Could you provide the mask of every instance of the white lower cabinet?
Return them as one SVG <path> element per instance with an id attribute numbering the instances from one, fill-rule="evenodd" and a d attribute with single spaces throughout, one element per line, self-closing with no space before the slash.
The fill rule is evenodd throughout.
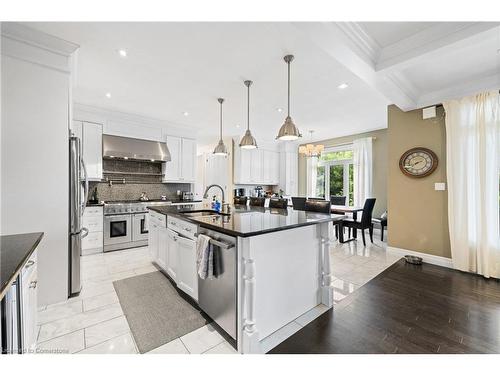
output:
<path id="1" fill-rule="evenodd" d="M 177 284 L 179 288 L 196 300 L 198 300 L 198 277 L 196 269 L 196 244 L 194 240 L 182 237 L 179 236 L 177 241 L 178 261 Z"/>
<path id="2" fill-rule="evenodd" d="M 82 255 L 87 255 L 97 253 L 103 251 L 103 206 L 90 206 L 85 208 L 82 220 L 82 226 L 88 229 L 88 234 L 82 238 Z"/>
<path id="3" fill-rule="evenodd" d="M 159 254 L 158 231 L 158 225 L 154 216 L 150 213 L 149 223 L 148 240 L 148 247 L 151 259 L 155 262 L 158 263 Z"/>
<path id="4" fill-rule="evenodd" d="M 28 353 L 34 351 L 36 347 L 36 342 L 38 330 L 37 323 L 37 252 L 35 251 L 25 265 L 21 275 L 22 291 L 22 342 L 24 351 Z"/>
<path id="5" fill-rule="evenodd" d="M 167 232 L 167 228 L 165 227 L 161 227 L 159 226 L 157 230 L 158 234 L 157 235 L 158 251 L 157 262 L 159 266 L 163 269 L 166 269 L 168 264 L 167 260 L 168 258 L 168 249 Z"/>
<path id="6" fill-rule="evenodd" d="M 173 280 L 177 282 L 177 278 L 178 256 L 178 235 L 173 231 L 167 228 L 167 244 L 168 242 L 167 259 L 166 272 Z"/>
<path id="7" fill-rule="evenodd" d="M 193 235 L 196 231 L 196 225 L 174 218 L 168 221 L 172 221 L 179 233 L 166 227 L 166 221 L 165 216 L 154 212 L 149 212 L 149 237 L 148 246 L 152 260 L 167 273 L 170 278 L 178 285 L 176 286 L 195 300 L 198 301 L 198 278 L 196 266 L 196 242 Z M 160 222 L 158 214 L 162 218 Z"/>

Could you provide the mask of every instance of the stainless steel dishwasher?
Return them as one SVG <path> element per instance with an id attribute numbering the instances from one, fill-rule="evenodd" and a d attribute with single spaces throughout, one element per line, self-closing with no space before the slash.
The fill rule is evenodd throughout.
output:
<path id="1" fill-rule="evenodd" d="M 198 233 L 207 235 L 212 239 L 211 243 L 214 248 L 214 262 L 218 262 L 219 271 L 218 276 L 211 279 L 202 279 L 198 277 L 199 307 L 225 331 L 234 339 L 237 340 L 237 242 L 235 237 L 230 236 L 200 227 Z"/>

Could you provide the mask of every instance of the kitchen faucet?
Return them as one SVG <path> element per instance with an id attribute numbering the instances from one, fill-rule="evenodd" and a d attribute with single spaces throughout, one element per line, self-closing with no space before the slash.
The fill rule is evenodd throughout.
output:
<path id="1" fill-rule="evenodd" d="M 222 198 L 222 203 L 226 202 L 225 201 L 224 194 L 224 190 L 220 185 L 216 184 L 208 185 L 204 193 L 203 197 L 204 199 L 208 198 L 208 193 L 209 189 L 213 187 L 217 187 L 221 190 Z"/>

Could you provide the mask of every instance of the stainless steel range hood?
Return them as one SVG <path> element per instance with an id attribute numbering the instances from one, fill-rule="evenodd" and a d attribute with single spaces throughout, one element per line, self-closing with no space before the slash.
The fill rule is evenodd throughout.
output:
<path id="1" fill-rule="evenodd" d="M 117 158 L 133 160 L 159 161 L 164 162 L 171 161 L 171 155 L 165 142 L 150 141 L 111 135 L 103 135 L 103 158 Z"/>

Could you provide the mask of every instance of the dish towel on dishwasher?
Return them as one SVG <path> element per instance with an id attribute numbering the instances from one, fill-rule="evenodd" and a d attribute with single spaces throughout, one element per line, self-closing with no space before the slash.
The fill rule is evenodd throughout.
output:
<path id="1" fill-rule="evenodd" d="M 197 272 L 201 279 L 212 278 L 213 276 L 213 248 L 210 242 L 210 237 L 199 233 L 197 240 L 196 246 L 197 262 Z"/>

